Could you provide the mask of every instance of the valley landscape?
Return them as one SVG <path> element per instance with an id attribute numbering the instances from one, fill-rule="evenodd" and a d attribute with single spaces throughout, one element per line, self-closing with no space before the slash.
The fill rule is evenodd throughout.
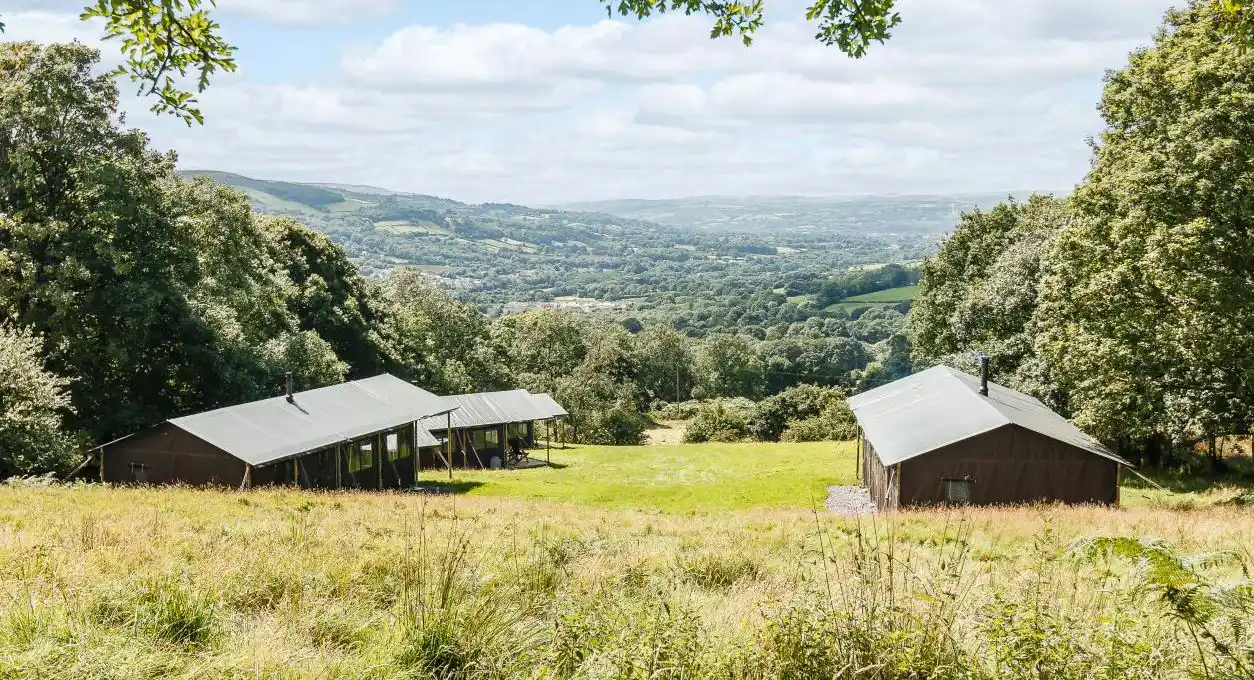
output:
<path id="1" fill-rule="evenodd" d="M 584 26 L 553 8 L 363 3 L 330 22 L 322 5 L 118 0 L 75 11 L 3 10 L 0 49 L 0 680 L 175 678 L 777 680 L 1254 680 L 1254 7 L 1243 0 L 1188 0 L 1158 15 L 1154 34 L 1128 20 L 1140 2 L 1089 8 L 977 1 L 968 6 L 819 0 L 800 33 L 757 33 L 777 20 L 757 3 L 590 3 L 612 19 Z M 734 54 L 679 46 L 695 18 L 704 37 L 740 39 Z M 216 16 L 245 27 L 241 74 Z M 104 30 L 104 52 L 64 26 Z M 407 11 L 434 25 L 387 26 Z M 1067 156 L 1092 127 L 1084 160 Z M 10 36 L 37 22 L 35 40 Z"/>

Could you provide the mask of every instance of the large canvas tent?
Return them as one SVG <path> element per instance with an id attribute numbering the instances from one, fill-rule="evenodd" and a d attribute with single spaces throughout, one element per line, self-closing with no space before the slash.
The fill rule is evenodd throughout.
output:
<path id="1" fill-rule="evenodd" d="M 311 487 L 395 488 L 414 484 L 419 450 L 438 446 L 440 442 L 416 422 L 458 407 L 447 400 L 388 374 L 233 406 L 169 420 L 150 430 L 102 446 L 97 451 L 101 480 L 116 482 L 212 484 L 239 486 L 270 483 L 288 483 Z"/>
<path id="2" fill-rule="evenodd" d="M 423 465 L 440 464 L 462 467 L 491 467 L 495 464 L 504 466 L 525 456 L 525 450 L 535 444 L 534 422 L 566 416 L 566 412 L 548 395 L 536 395 L 522 389 L 504 391 L 451 395 L 444 398 L 456 409 L 440 416 L 425 419 L 419 424 L 435 436 L 444 439 L 442 452 L 434 452 L 431 460 L 423 458 Z"/>
<path id="3" fill-rule="evenodd" d="M 1118 504 L 1120 468 L 1128 463 L 1035 398 L 945 366 L 938 366 L 849 398 L 849 404 L 860 426 L 859 453 L 860 477 L 880 509 L 945 503 L 987 505 L 1047 501 Z"/>

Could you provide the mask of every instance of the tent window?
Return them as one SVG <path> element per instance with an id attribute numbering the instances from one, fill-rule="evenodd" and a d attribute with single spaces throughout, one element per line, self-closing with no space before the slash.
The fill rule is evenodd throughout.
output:
<path id="1" fill-rule="evenodd" d="M 959 505 L 966 505 L 971 503 L 973 482 L 968 479 L 944 479 L 944 498 L 947 503 Z"/>
<path id="2" fill-rule="evenodd" d="M 385 436 L 386 452 L 386 459 L 389 461 L 394 461 L 401 458 L 400 451 L 400 443 L 398 434 L 392 433 Z"/>
<path id="3" fill-rule="evenodd" d="M 150 466 L 146 464 L 133 462 L 128 465 L 133 482 L 143 483 L 148 481 L 148 471 L 150 470 Z"/>
<path id="4" fill-rule="evenodd" d="M 486 447 L 497 447 L 499 444 L 499 435 L 498 430 L 494 429 L 485 432 Z"/>
<path id="5" fill-rule="evenodd" d="M 350 448 L 348 458 L 348 473 L 354 473 L 373 466 L 373 447 L 371 442 L 365 442 L 354 447 Z"/>

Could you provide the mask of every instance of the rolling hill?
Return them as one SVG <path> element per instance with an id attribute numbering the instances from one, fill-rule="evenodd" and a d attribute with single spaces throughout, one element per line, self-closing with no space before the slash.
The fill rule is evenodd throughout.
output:
<path id="1" fill-rule="evenodd" d="M 619 200 L 574 203 L 557 206 L 562 209 L 598 212 L 628 218 L 646 220 L 672 226 L 719 232 L 736 231 L 759 232 L 785 230 L 801 233 L 853 233 L 874 235 L 939 234 L 948 232 L 954 224 L 958 213 L 978 207 L 986 209 L 1008 197 L 1002 193 L 931 196 L 884 196 L 816 197 L 779 196 L 741 197 L 712 196 L 656 200 Z M 1012 192 L 1016 198 L 1025 198 L 1033 192 Z"/>
<path id="2" fill-rule="evenodd" d="M 648 299 L 634 307 L 641 314 L 688 315 L 691 323 L 734 326 L 755 315 L 742 312 L 711 314 L 709 308 L 734 304 L 756 291 L 770 291 L 790 283 L 814 290 L 832 273 L 856 267 L 917 260 L 935 249 L 935 237 L 906 228 L 874 226 L 903 223 L 891 214 L 874 214 L 876 202 L 848 202 L 840 218 L 812 224 L 799 217 L 819 204 L 804 199 L 789 212 L 787 199 L 762 199 L 744 224 L 734 221 L 710 228 L 698 212 L 672 211 L 665 224 L 629 215 L 612 215 L 592 209 L 616 206 L 583 205 L 581 210 L 544 209 L 504 203 L 468 204 L 446 198 L 343 183 L 304 183 L 259 179 L 222 171 L 190 170 L 183 176 L 203 176 L 233 187 L 247 195 L 256 211 L 291 217 L 326 234 L 343 247 L 365 275 L 379 275 L 396 266 L 413 266 L 426 271 L 457 296 L 486 308 L 526 308 L 569 298 L 605 303 Z M 752 221 L 766 209 L 790 216 L 774 229 L 755 228 Z M 631 214 L 655 214 L 649 202 L 636 202 Z M 717 211 L 734 212 L 739 202 L 720 203 Z M 791 305 L 807 309 L 808 296 L 795 297 Z M 768 307 L 790 301 L 761 302 Z"/>

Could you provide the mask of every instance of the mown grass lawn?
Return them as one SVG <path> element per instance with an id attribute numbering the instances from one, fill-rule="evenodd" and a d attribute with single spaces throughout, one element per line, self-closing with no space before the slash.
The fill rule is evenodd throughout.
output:
<path id="1" fill-rule="evenodd" d="M 828 486 L 857 484 L 854 442 L 789 443 L 747 443 L 663 444 L 640 446 L 571 446 L 551 451 L 554 467 L 516 470 L 453 470 L 452 481 L 444 471 L 428 470 L 421 475 L 424 483 L 437 483 L 469 496 L 571 503 L 591 507 L 616 508 L 673 513 L 721 512 L 730 510 L 823 508 Z M 1163 488 L 1156 488 L 1129 473 L 1123 475 L 1121 506 L 1192 510 L 1249 503 L 1254 490 L 1248 481 L 1183 479 L 1164 473 L 1150 475 Z M 531 452 L 534 459 L 545 460 L 544 449 Z"/>
<path id="2" fill-rule="evenodd" d="M 553 468 L 483 471 L 454 470 L 453 483 L 470 495 L 567 502 L 593 506 L 674 512 L 718 511 L 733 509 L 822 507 L 828 485 L 856 484 L 853 442 L 827 442 L 798 444 L 754 443 L 667 444 L 640 446 L 578 446 L 552 450 Z M 423 481 L 448 481 L 447 474 L 429 470 L 423 474 Z M 543 460 L 543 450 L 532 455 Z"/>

